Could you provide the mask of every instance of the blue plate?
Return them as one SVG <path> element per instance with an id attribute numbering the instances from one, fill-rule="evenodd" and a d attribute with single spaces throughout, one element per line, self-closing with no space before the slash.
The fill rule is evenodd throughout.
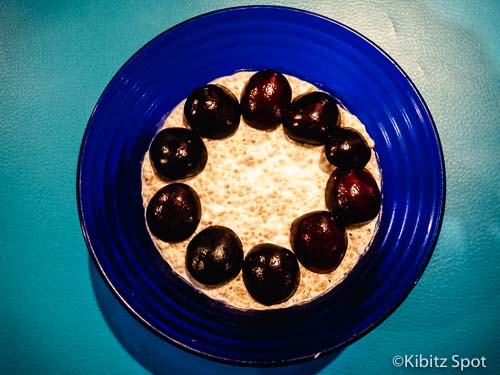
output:
<path id="1" fill-rule="evenodd" d="M 443 157 L 437 133 L 430 114 L 420 95 L 405 73 L 387 54 L 363 36 L 343 25 L 321 16 L 290 8 L 259 6 L 226 9 L 191 19 L 168 30 L 147 44 L 122 67 L 105 89 L 90 118 L 81 147 L 77 179 L 79 213 L 83 231 L 91 256 L 108 284 L 129 311 L 156 333 L 183 348 L 210 358 L 234 363 L 260 365 L 279 364 L 314 358 L 324 353 L 339 349 L 356 340 L 382 322 L 405 298 L 419 279 L 430 258 L 437 239 L 443 215 L 445 183 Z M 229 308 L 199 293 L 177 276 L 163 260 L 153 244 L 146 229 L 141 196 L 141 163 L 162 118 L 194 88 L 216 78 L 242 70 L 260 70 L 272 68 L 314 83 L 338 98 L 347 109 L 361 120 L 374 140 L 382 175 L 383 208 L 378 230 L 369 250 L 344 282 L 323 297 L 298 307 L 268 311 L 243 311 Z"/>

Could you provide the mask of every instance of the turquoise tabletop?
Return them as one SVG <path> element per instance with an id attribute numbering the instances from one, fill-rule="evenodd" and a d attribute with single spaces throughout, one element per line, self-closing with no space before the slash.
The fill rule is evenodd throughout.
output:
<path id="1" fill-rule="evenodd" d="M 402 374 L 419 370 L 423 373 L 500 373 L 500 165 L 498 161 L 500 134 L 500 1 L 300 1 L 154 1 L 25 1 L 3 0 L 0 6 L 0 254 L 0 374 L 234 374 Z M 90 258 L 80 228 L 76 200 L 76 171 L 80 145 L 91 111 L 107 83 L 132 54 L 161 32 L 187 19 L 216 9 L 249 4 L 285 5 L 312 11 L 344 23 L 372 40 L 396 60 L 418 88 L 432 113 L 442 144 L 446 168 L 446 210 L 438 243 L 425 273 L 403 304 L 373 331 L 341 351 L 315 360 L 288 366 L 269 368 L 240 367 L 216 362 L 187 353 L 154 335 L 123 308 L 104 282 Z"/>

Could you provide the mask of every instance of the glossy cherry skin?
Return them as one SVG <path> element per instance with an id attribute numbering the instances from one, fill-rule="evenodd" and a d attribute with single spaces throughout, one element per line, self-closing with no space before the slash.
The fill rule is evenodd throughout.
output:
<path id="1" fill-rule="evenodd" d="M 291 228 L 291 233 L 290 240 L 292 248 L 301 264 L 308 269 L 317 273 L 328 273 L 336 269 L 341 262 L 345 254 L 347 247 L 347 236 L 345 228 L 342 224 L 338 223 L 333 214 L 327 211 L 315 211 L 301 216 L 293 221 Z"/>
<path id="2" fill-rule="evenodd" d="M 200 173 L 205 167 L 207 160 L 207 149 L 201 138 L 191 130 L 184 128 L 167 128 L 160 131 L 154 138 L 150 146 L 149 153 L 152 166 L 158 176 L 164 180 L 168 181 L 190 177 Z"/>
<path id="3" fill-rule="evenodd" d="M 325 156 L 330 163 L 339 168 L 345 170 L 349 170 L 353 169 L 360 170 L 364 168 L 370 159 L 371 154 L 371 150 L 363 136 L 359 132 L 352 128 L 338 128 L 325 145 Z"/>
<path id="4" fill-rule="evenodd" d="M 148 204 L 146 212 L 146 218 L 149 229 L 153 235 L 166 242 L 178 242 L 189 238 L 195 231 L 201 219 L 201 205 L 199 197 L 195 190 L 186 184 L 180 183 L 173 183 L 163 187 L 153 196 Z"/>
<path id="5" fill-rule="evenodd" d="M 347 171 L 336 169 L 331 175 L 327 183 L 325 194 L 326 205 L 336 218 L 345 225 L 349 225 L 361 223 L 368 221 L 376 217 L 379 212 L 381 205 L 381 194 L 376 182 L 371 174 L 365 169 L 358 171 L 355 170 Z"/>
<path id="6" fill-rule="evenodd" d="M 234 94 L 227 88 L 221 85 L 209 84 L 194 90 L 187 98 L 184 107 L 184 117 L 189 126 L 202 137 L 213 139 L 221 139 L 233 135 L 236 131 L 239 125 L 241 113 L 238 101 Z"/>
<path id="7" fill-rule="evenodd" d="M 202 284 L 215 286 L 226 282 L 237 276 L 241 269 L 244 255 L 241 241 L 234 231 L 226 227 L 220 226 L 212 226 L 206 228 L 193 237 L 187 247 L 186 256 L 186 266 L 188 271 L 193 278 Z"/>
<path id="8" fill-rule="evenodd" d="M 261 130 L 272 129 L 279 125 L 282 121 L 283 117 L 288 110 L 291 99 L 291 88 L 289 83 L 284 75 L 273 70 L 265 70 L 256 73 L 249 79 L 242 93 L 240 104 L 243 117 L 250 126 Z"/>
<path id="9" fill-rule="evenodd" d="M 324 144 L 339 126 L 340 120 L 339 111 L 334 99 L 328 94 L 324 92 L 316 91 L 299 96 L 293 100 L 283 122 L 285 132 L 288 136 L 296 141 L 316 145 Z"/>
<path id="10" fill-rule="evenodd" d="M 291 297 L 297 289 L 300 279 L 300 274 L 298 262 L 296 256 L 291 250 L 273 244 L 265 243 L 254 246 L 246 255 L 243 264 L 243 277 L 244 283 L 250 295 L 257 301 L 265 305 L 271 305 L 280 303 L 285 301 Z"/>

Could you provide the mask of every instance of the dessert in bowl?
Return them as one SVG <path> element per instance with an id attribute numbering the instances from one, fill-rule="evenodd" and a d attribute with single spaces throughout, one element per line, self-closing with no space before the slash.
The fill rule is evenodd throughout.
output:
<path id="1" fill-rule="evenodd" d="M 121 68 L 103 92 L 90 118 L 81 147 L 78 171 L 78 203 L 83 232 L 91 255 L 101 273 L 116 295 L 137 318 L 159 335 L 188 350 L 214 359 L 243 364 L 278 364 L 310 359 L 343 347 L 375 327 L 401 303 L 418 280 L 431 256 L 440 228 L 444 203 L 444 165 L 438 136 L 429 112 L 416 88 L 396 63 L 370 41 L 345 26 L 321 16 L 289 8 L 273 7 L 243 7 L 214 12 L 185 22 L 163 33 L 144 47 Z M 304 303 L 268 309 L 236 308 L 206 295 L 177 273 L 163 258 L 151 238 L 145 219 L 141 178 L 144 158 L 153 139 L 169 114 L 196 88 L 214 80 L 241 71 L 257 71 L 272 68 L 311 84 L 335 97 L 341 107 L 359 119 L 374 142 L 383 196 L 376 232 L 364 254 L 344 279 L 329 290 Z"/>

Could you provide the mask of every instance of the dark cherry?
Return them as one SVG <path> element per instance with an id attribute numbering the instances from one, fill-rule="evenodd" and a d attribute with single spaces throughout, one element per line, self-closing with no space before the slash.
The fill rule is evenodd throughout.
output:
<path id="1" fill-rule="evenodd" d="M 325 155 L 328 161 L 335 166 L 341 169 L 348 170 L 353 169 L 360 170 L 364 168 L 370 159 L 371 151 L 365 139 L 359 132 L 352 128 L 339 128 L 325 145 Z"/>
<path id="2" fill-rule="evenodd" d="M 146 218 L 148 226 L 152 234 L 166 242 L 178 242 L 189 238 L 195 231 L 201 219 L 201 204 L 198 195 L 194 189 L 187 185 L 182 183 L 172 183 L 161 188 L 151 199 L 147 207 L 146 214 Z"/>
<path id="3" fill-rule="evenodd" d="M 336 218 L 346 225 L 356 224 L 368 221 L 376 217 L 380 209 L 381 203 L 381 194 L 376 182 L 371 174 L 365 169 L 358 171 L 355 170 L 347 171 L 336 169 L 331 175 L 327 183 L 325 194 L 326 205 Z"/>
<path id="4" fill-rule="evenodd" d="M 241 111 L 244 118 L 249 125 L 255 128 L 263 130 L 274 128 L 281 123 L 284 115 L 288 110 L 291 99 L 291 88 L 289 82 L 283 74 L 273 70 L 266 70 L 255 73 L 249 80 L 243 91 L 241 98 Z"/>
<path id="5" fill-rule="evenodd" d="M 243 263 L 243 277 L 244 283 L 250 295 L 257 301 L 265 305 L 271 305 L 283 302 L 290 298 L 296 290 L 300 280 L 299 266 L 295 254 L 290 250 L 273 244 L 265 243 L 254 246 L 247 254 Z"/>
<path id="6" fill-rule="evenodd" d="M 202 171 L 206 164 L 207 160 L 207 150 L 201 138 L 191 130 L 184 128 L 167 128 L 160 131 L 155 137 L 152 142 L 149 150 L 151 163 L 155 171 L 159 177 L 167 181 L 172 180 L 185 178 L 196 175 Z"/>
<path id="7" fill-rule="evenodd" d="M 329 94 L 322 92 L 316 91 L 299 96 L 292 101 L 289 111 L 285 117 L 283 122 L 285 133 L 291 138 L 300 142 L 316 145 L 324 144 L 339 126 L 340 120 L 339 111 L 334 99 Z"/>
<path id="8" fill-rule="evenodd" d="M 208 85 L 196 88 L 188 97 L 184 106 L 184 117 L 189 126 L 202 137 L 213 139 L 219 139 L 227 137 L 235 133 L 239 125 L 240 119 L 240 107 L 237 99 L 231 91 L 222 85 L 208 84 Z"/>
<path id="9" fill-rule="evenodd" d="M 336 269 L 342 260 L 347 248 L 347 234 L 344 226 L 338 223 L 333 214 L 327 211 L 315 211 L 301 216 L 293 221 L 291 228 L 291 236 L 290 240 L 292 248 L 301 264 L 308 269 L 317 273 L 327 273 Z"/>
<path id="10" fill-rule="evenodd" d="M 241 241 L 234 231 L 226 227 L 220 226 L 212 226 L 206 228 L 197 234 L 190 242 L 187 247 L 186 258 L 186 266 L 188 271 L 194 279 L 203 284 L 210 285 L 218 285 L 235 278 L 241 269 L 243 260 L 243 250 Z"/>

